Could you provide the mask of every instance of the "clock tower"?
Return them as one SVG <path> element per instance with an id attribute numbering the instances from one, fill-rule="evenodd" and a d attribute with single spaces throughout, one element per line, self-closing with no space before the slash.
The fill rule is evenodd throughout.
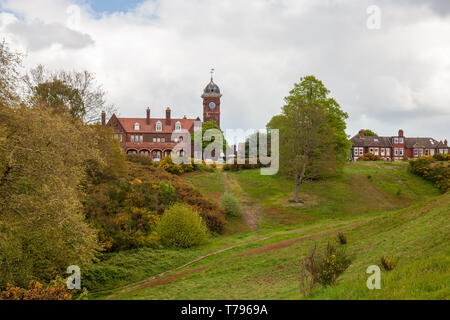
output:
<path id="1" fill-rule="evenodd" d="M 215 121 L 220 128 L 220 100 L 221 96 L 219 87 L 214 83 L 212 75 L 210 82 L 205 88 L 201 97 L 203 100 L 203 122 L 210 121 Z"/>

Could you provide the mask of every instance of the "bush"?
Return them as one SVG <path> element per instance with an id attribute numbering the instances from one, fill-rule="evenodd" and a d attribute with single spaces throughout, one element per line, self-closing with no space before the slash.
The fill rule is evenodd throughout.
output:
<path id="1" fill-rule="evenodd" d="M 378 161 L 379 159 L 379 157 L 378 156 L 374 154 L 369 152 L 370 153 L 365 153 L 363 156 L 358 158 L 358 161 Z"/>
<path id="2" fill-rule="evenodd" d="M 434 183 L 436 187 L 440 189 L 444 194 L 450 187 L 450 169 L 448 161 L 437 161 L 435 157 L 429 156 L 425 156 L 415 159 L 410 159 L 408 170 L 413 173 L 426 179 Z"/>
<path id="3" fill-rule="evenodd" d="M 21 287 L 15 287 L 8 283 L 6 290 L 0 292 L 0 300 L 71 300 L 72 296 L 68 289 L 61 283 L 54 282 L 49 286 L 44 287 L 42 284 L 36 281 L 32 280 L 29 285 L 30 289 L 19 288 Z"/>
<path id="4" fill-rule="evenodd" d="M 131 162 L 138 163 L 145 165 L 155 165 L 155 164 L 150 157 L 150 156 L 142 154 L 127 154 L 126 156 L 127 160 Z"/>
<path id="5" fill-rule="evenodd" d="M 338 239 L 341 245 L 343 245 L 347 244 L 347 238 L 343 232 L 339 232 L 338 235 Z"/>
<path id="6" fill-rule="evenodd" d="M 198 245 L 206 241 L 208 237 L 208 230 L 205 223 L 199 215 L 197 211 L 186 205 L 177 203 L 165 211 L 161 219 L 157 225 L 157 231 L 160 237 L 162 244 L 167 247 L 177 247 L 186 248 Z"/>
<path id="7" fill-rule="evenodd" d="M 393 270 L 395 267 L 397 262 L 396 261 L 394 258 L 394 257 L 383 256 L 382 258 L 381 256 L 381 263 L 384 269 L 384 270 L 389 271 Z"/>
<path id="8" fill-rule="evenodd" d="M 241 214 L 239 203 L 238 201 L 232 194 L 228 193 L 224 193 L 221 197 L 220 199 L 220 203 L 221 207 L 225 212 L 227 215 L 236 216 L 240 216 Z"/>
<path id="9" fill-rule="evenodd" d="M 450 161 L 450 154 L 448 153 L 446 154 L 437 154 L 433 155 L 433 158 L 438 161 Z"/>
<path id="10" fill-rule="evenodd" d="M 324 253 L 320 257 L 316 253 L 316 245 L 310 250 L 310 254 L 305 258 L 300 261 L 301 266 L 300 277 L 300 288 L 303 294 L 306 295 L 318 284 L 324 285 L 324 287 L 335 284 L 338 277 L 341 274 L 347 269 L 351 262 L 344 249 L 338 250 L 333 247 L 329 242 Z"/>

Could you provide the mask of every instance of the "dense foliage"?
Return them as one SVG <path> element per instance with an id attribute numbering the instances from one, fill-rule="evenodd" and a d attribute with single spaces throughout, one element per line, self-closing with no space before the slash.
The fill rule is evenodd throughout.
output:
<path id="1" fill-rule="evenodd" d="M 232 194 L 228 193 L 225 193 L 221 196 L 220 201 L 220 205 L 227 215 L 236 216 L 240 216 L 241 214 L 240 206 L 238 201 Z"/>
<path id="2" fill-rule="evenodd" d="M 450 160 L 440 161 L 436 159 L 447 159 L 448 155 L 436 155 L 432 156 L 424 156 L 420 158 L 414 159 L 409 160 L 409 171 L 426 179 L 432 182 L 444 193 L 448 191 L 450 187 L 450 168 L 449 166 Z"/>
<path id="3" fill-rule="evenodd" d="M 295 203 L 299 201 L 299 192 L 301 184 L 307 179 L 315 179 L 327 177 L 341 173 L 348 156 L 348 152 L 351 145 L 345 132 L 347 115 L 333 98 L 329 97 L 329 91 L 321 81 L 312 76 L 308 76 L 300 79 L 300 83 L 296 83 L 285 99 L 286 104 L 282 108 L 281 114 L 273 117 L 267 125 L 268 129 L 279 129 L 280 173 L 292 179 L 295 185 L 294 198 Z"/>
<path id="4" fill-rule="evenodd" d="M 32 280 L 29 284 L 29 289 L 25 289 L 8 284 L 5 290 L 0 292 L 0 300 L 72 300 L 72 295 L 63 283 L 59 283 L 53 282 L 51 285 L 45 286 L 37 281 Z"/>
<path id="5" fill-rule="evenodd" d="M 372 153 L 368 152 L 369 153 L 365 153 L 363 156 L 359 157 L 358 156 L 358 161 L 377 161 L 381 159 L 376 155 Z"/>
<path id="6" fill-rule="evenodd" d="M 157 225 L 157 231 L 161 239 L 162 244 L 167 247 L 174 247 L 187 248 L 198 245 L 206 241 L 208 237 L 208 230 L 205 223 L 198 213 L 189 206 L 177 203 L 165 211 Z"/>

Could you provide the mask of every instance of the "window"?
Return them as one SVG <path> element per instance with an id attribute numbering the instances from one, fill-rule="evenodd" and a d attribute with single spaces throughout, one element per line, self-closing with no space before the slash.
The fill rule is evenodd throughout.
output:
<path id="1" fill-rule="evenodd" d="M 404 141 L 403 138 L 399 138 L 399 143 L 402 144 L 403 144 Z"/>
<path id="2" fill-rule="evenodd" d="M 160 132 L 161 130 L 162 132 L 162 125 L 161 121 L 158 121 L 156 124 L 156 131 Z"/>
<path id="3" fill-rule="evenodd" d="M 139 138 L 139 142 L 143 142 L 143 135 L 140 135 Z"/>
<path id="4" fill-rule="evenodd" d="M 378 155 L 378 148 L 375 148 L 374 150 L 374 154 L 377 155 Z"/>
<path id="5" fill-rule="evenodd" d="M 397 144 L 398 144 L 398 138 L 396 138 L 398 137 L 394 138 L 394 143 Z"/>
<path id="6" fill-rule="evenodd" d="M 434 153 L 434 149 L 430 149 L 430 155 L 434 155 L 435 151 Z"/>
<path id="7" fill-rule="evenodd" d="M 134 142 L 134 135 L 131 135 L 131 140 L 129 141 Z"/>
<path id="8" fill-rule="evenodd" d="M 359 148 L 359 155 L 363 155 L 363 148 Z"/>
<path id="9" fill-rule="evenodd" d="M 398 148 L 395 148 L 395 154 L 394 152 L 395 156 L 398 156 Z"/>
<path id="10" fill-rule="evenodd" d="M 419 157 L 422 157 L 423 155 L 423 149 L 419 149 Z"/>
<path id="11" fill-rule="evenodd" d="M 165 142 L 165 138 L 161 138 L 161 142 Z"/>
<path id="12" fill-rule="evenodd" d="M 160 138 L 157 138 L 157 142 L 161 142 Z"/>
<path id="13" fill-rule="evenodd" d="M 425 149 L 425 155 L 429 155 L 429 150 L 427 149 Z"/>
<path id="14" fill-rule="evenodd" d="M 354 155 L 357 156 L 358 154 L 358 148 L 354 148 Z"/>
<path id="15" fill-rule="evenodd" d="M 156 142 L 156 138 L 154 136 L 153 141 L 154 142 Z"/>
<path id="16" fill-rule="evenodd" d="M 374 153 L 374 152 L 373 148 L 370 148 L 370 153 Z"/>
<path id="17" fill-rule="evenodd" d="M 416 149 L 414 149 L 414 156 L 417 157 L 418 155 L 418 150 Z"/>
<path id="18" fill-rule="evenodd" d="M 140 130 L 140 126 L 139 123 L 136 122 L 134 125 L 134 129 L 135 131 L 139 131 Z"/>
<path id="19" fill-rule="evenodd" d="M 401 156 L 403 156 L 404 149 L 402 148 L 399 149 L 400 155 Z"/>
<path id="20" fill-rule="evenodd" d="M 181 129 L 181 124 L 178 120 L 175 125 L 175 131 L 180 131 Z"/>
<path id="21" fill-rule="evenodd" d="M 448 153 L 448 149 L 444 149 L 444 154 L 447 154 Z"/>
<path id="22" fill-rule="evenodd" d="M 385 154 L 385 149 L 383 148 L 381 148 L 381 155 L 384 156 Z"/>
<path id="23" fill-rule="evenodd" d="M 390 150 L 388 147 L 386 150 L 386 156 L 390 156 Z"/>

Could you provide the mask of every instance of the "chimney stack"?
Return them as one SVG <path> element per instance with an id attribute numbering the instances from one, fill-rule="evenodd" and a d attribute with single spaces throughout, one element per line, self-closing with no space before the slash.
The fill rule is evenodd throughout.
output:
<path id="1" fill-rule="evenodd" d="M 150 108 L 148 107 L 146 111 L 146 124 L 149 125 L 150 125 Z"/>
<path id="2" fill-rule="evenodd" d="M 398 132 L 398 136 L 401 137 L 405 136 L 404 135 L 404 133 L 402 129 L 401 128 Z"/>
<path id="3" fill-rule="evenodd" d="M 359 132 L 359 134 L 360 138 L 364 138 L 364 129 L 361 129 Z"/>
<path id="4" fill-rule="evenodd" d="M 106 124 L 106 115 L 105 111 L 102 111 L 101 114 L 101 123 L 104 127 Z"/>
<path id="5" fill-rule="evenodd" d="M 171 125 L 171 109 L 168 107 L 167 106 L 166 113 L 166 125 Z"/>
<path id="6" fill-rule="evenodd" d="M 448 146 L 447 142 L 448 142 L 446 138 L 444 141 L 444 145 L 447 146 Z"/>

